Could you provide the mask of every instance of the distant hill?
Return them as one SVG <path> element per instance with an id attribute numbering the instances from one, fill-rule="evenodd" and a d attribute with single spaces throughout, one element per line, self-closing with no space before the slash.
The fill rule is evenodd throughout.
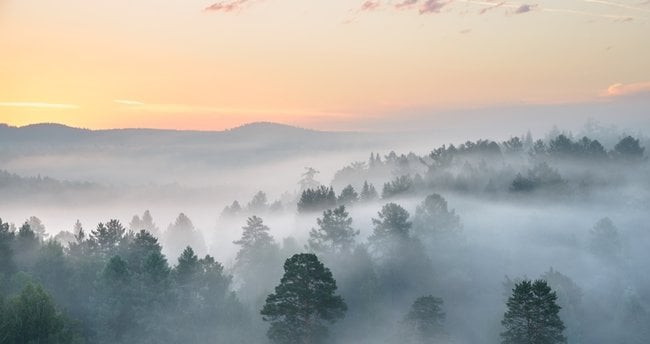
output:
<path id="1" fill-rule="evenodd" d="M 347 154 L 354 151 L 363 152 L 363 159 L 372 151 L 394 147 L 395 137 L 385 134 L 319 131 L 275 123 L 259 122 L 221 131 L 190 131 L 186 130 L 128 129 L 91 130 L 50 123 L 38 124 L 21 127 L 0 125 L 0 168 L 25 176 L 45 175 L 60 179 L 68 179 L 95 182 L 169 182 L 193 180 L 192 176 L 215 179 L 240 167 L 260 169 L 265 164 L 276 164 L 292 160 L 301 165 L 295 172 L 299 176 L 304 159 L 308 165 L 321 154 Z"/>

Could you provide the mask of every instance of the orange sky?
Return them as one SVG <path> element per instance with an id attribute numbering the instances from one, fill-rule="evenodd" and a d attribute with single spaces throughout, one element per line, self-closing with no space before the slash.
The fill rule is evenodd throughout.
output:
<path id="1" fill-rule="evenodd" d="M 403 109 L 449 109 L 510 104 L 545 103 L 600 100 L 607 96 L 650 90 L 650 68 L 650 4 L 633 1 L 548 0 L 534 5 L 518 2 L 486 1 L 416 1 L 412 6 L 400 6 L 398 1 L 372 1 L 334 0 L 319 2 L 286 0 L 194 1 L 153 0 L 96 2 L 81 0 L 6 0 L 0 2 L 0 122 L 18 125 L 50 121 L 88 128 L 141 127 L 212 130 L 226 128 L 253 121 L 275 121 L 319 128 L 343 128 L 361 120 L 403 113 Z"/>

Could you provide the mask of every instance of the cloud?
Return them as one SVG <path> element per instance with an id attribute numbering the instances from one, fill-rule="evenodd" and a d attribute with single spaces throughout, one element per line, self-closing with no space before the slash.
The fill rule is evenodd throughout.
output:
<path id="1" fill-rule="evenodd" d="M 228 0 L 226 1 L 220 1 L 213 4 L 205 8 L 205 11 L 228 12 L 231 12 L 239 9 L 250 0 Z"/>
<path id="2" fill-rule="evenodd" d="M 506 4 L 506 3 L 507 2 L 504 1 L 491 5 L 480 10 L 479 9 L 479 14 L 481 15 L 493 9 L 495 9 L 502 6 Z"/>
<path id="3" fill-rule="evenodd" d="M 395 8 L 397 8 L 399 9 L 412 7 L 413 5 L 417 4 L 419 0 L 403 0 L 402 2 L 395 4 Z"/>
<path id="4" fill-rule="evenodd" d="M 117 99 L 119 100 L 114 100 L 113 102 L 121 105 L 132 106 L 140 106 L 145 105 L 145 103 L 138 101 L 133 100 L 129 100 Z"/>
<path id="5" fill-rule="evenodd" d="M 536 5 L 522 4 L 514 10 L 514 14 L 521 14 L 526 13 L 532 11 L 535 6 L 536 8 Z"/>
<path id="6" fill-rule="evenodd" d="M 645 82 L 630 83 L 628 84 L 618 83 L 610 85 L 604 93 L 607 96 L 615 97 L 618 96 L 624 96 L 642 93 L 650 92 L 650 80 Z"/>
<path id="7" fill-rule="evenodd" d="M 379 8 L 381 4 L 379 1 L 365 1 L 361 6 L 361 10 L 364 11 L 371 11 L 375 10 Z"/>
<path id="8" fill-rule="evenodd" d="M 421 14 L 430 13 L 439 13 L 440 9 L 447 5 L 451 1 L 432 0 L 428 0 L 424 2 L 419 10 L 420 15 Z"/>
<path id="9" fill-rule="evenodd" d="M 468 34 L 472 32 L 472 29 L 468 28 L 466 29 L 460 30 L 459 33 L 462 34 Z"/>
<path id="10" fill-rule="evenodd" d="M 76 109 L 80 107 L 78 105 L 70 104 L 51 103 L 40 102 L 0 102 L 0 107 L 10 107 L 31 108 L 54 109 Z"/>

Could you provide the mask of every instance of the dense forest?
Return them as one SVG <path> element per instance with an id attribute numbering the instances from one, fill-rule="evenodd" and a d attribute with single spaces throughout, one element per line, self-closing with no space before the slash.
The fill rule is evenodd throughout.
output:
<path id="1" fill-rule="evenodd" d="M 354 162 L 339 169 L 330 183 L 319 183 L 317 167 L 306 167 L 294 193 L 292 189 L 272 200 L 261 190 L 247 202 L 235 200 L 214 216 L 218 230 L 210 235 L 197 229 L 187 214 L 181 212 L 166 229 L 159 229 L 150 210 L 132 217 L 128 224 L 116 219 L 98 219 L 98 225 L 77 223 L 53 236 L 37 215 L 17 224 L 0 221 L 0 343 L 500 343 L 646 343 L 650 341 L 650 273 L 645 265 L 650 237 L 650 165 L 641 139 L 624 134 L 607 147 L 596 139 L 555 132 L 536 140 L 529 134 L 499 142 L 482 140 L 440 146 L 425 154 L 371 153 L 368 161 Z M 42 177 L 27 179 L 0 170 L 0 183 L 64 189 L 69 184 Z M 84 183 L 71 185 L 78 188 L 97 187 Z"/>

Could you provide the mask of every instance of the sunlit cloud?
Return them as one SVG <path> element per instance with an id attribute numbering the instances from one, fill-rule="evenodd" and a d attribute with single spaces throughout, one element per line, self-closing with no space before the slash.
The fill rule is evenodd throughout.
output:
<path id="1" fill-rule="evenodd" d="M 0 107 L 7 107 L 30 108 L 34 108 L 39 109 L 37 108 L 48 109 L 76 109 L 80 107 L 78 105 L 70 104 L 51 103 L 41 102 L 0 102 Z"/>
<path id="2" fill-rule="evenodd" d="M 495 4 L 491 5 L 488 3 L 487 7 L 484 8 L 479 11 L 479 14 L 484 14 L 489 11 L 497 8 L 501 7 L 507 3 L 504 1 L 502 1 Z"/>
<path id="3" fill-rule="evenodd" d="M 395 8 L 401 9 L 406 8 L 412 7 L 414 5 L 418 3 L 418 0 L 404 0 L 400 2 L 396 4 L 395 3 Z"/>
<path id="4" fill-rule="evenodd" d="M 250 0 L 230 0 L 228 1 L 220 1 L 213 4 L 205 8 L 205 11 L 226 12 L 231 12 L 239 9 Z"/>
<path id="5" fill-rule="evenodd" d="M 604 93 L 607 96 L 623 96 L 637 94 L 641 93 L 650 92 L 650 80 L 645 82 L 630 83 L 628 84 L 618 83 L 610 85 Z"/>
<path id="6" fill-rule="evenodd" d="M 361 6 L 361 11 L 372 11 L 378 9 L 381 5 L 382 4 L 378 1 L 365 1 Z"/>
<path id="7" fill-rule="evenodd" d="M 422 5 L 419 10 L 420 15 L 421 14 L 430 13 L 439 13 L 441 9 L 450 3 L 451 3 L 451 0 L 447 1 L 435 0 L 426 0 Z"/>
<path id="8" fill-rule="evenodd" d="M 140 106 L 145 105 L 145 103 L 138 101 L 132 100 L 117 99 L 112 102 L 122 105 L 129 106 Z"/>

